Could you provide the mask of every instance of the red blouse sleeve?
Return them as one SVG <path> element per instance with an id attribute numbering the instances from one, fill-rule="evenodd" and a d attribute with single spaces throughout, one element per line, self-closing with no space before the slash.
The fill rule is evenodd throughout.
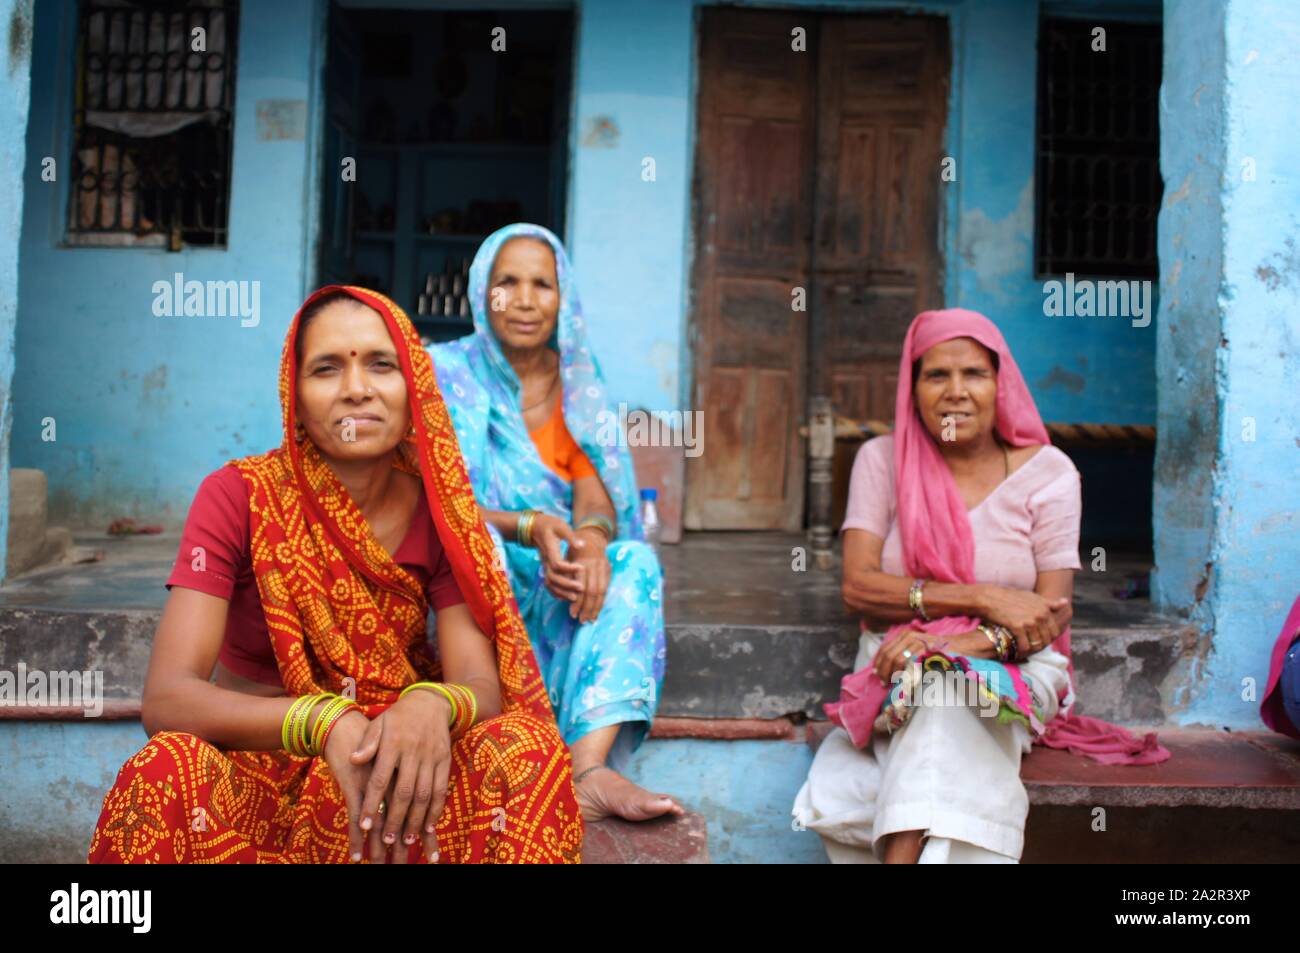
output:
<path id="1" fill-rule="evenodd" d="M 431 550 L 436 549 L 436 556 L 433 563 L 434 567 L 430 577 L 426 592 L 429 603 L 435 611 L 463 603 L 465 600 L 456 581 L 445 552 L 438 538 L 436 528 L 430 535 L 433 541 Z"/>
<path id="2" fill-rule="evenodd" d="M 191 505 L 182 534 L 176 562 L 166 583 L 167 587 L 180 586 L 230 600 L 240 566 L 248 560 L 249 512 L 246 484 L 238 470 L 228 466 L 215 471 L 202 481 Z"/>

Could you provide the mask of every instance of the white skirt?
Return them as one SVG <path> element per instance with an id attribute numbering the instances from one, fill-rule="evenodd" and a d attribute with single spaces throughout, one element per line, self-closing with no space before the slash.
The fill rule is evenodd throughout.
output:
<path id="1" fill-rule="evenodd" d="M 856 749 L 843 729 L 836 727 L 823 741 L 792 809 L 797 824 L 820 834 L 832 863 L 874 863 L 883 860 L 882 838 L 894 832 L 921 830 L 925 838 L 920 863 L 1017 863 L 1022 853 L 1028 798 L 1019 773 L 1021 757 L 1033 744 L 1028 728 L 1018 722 L 1000 724 L 996 718 L 981 717 L 978 706 L 959 704 L 947 706 L 918 704 L 906 724 L 891 734 L 875 733 L 867 749 Z M 1021 670 L 1036 699 L 1041 702 L 1044 723 L 1057 714 L 1058 696 L 1070 686 L 1066 657 L 1048 647 L 1021 664 Z M 883 636 L 864 631 L 853 671 L 869 666 Z"/>

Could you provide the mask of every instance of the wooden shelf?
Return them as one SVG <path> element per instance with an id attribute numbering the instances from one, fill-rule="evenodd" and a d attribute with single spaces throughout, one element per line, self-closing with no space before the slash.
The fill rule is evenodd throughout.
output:
<path id="1" fill-rule="evenodd" d="M 511 157 L 534 155 L 541 156 L 549 152 L 550 146 L 546 144 L 537 144 L 502 142 L 444 142 L 376 143 L 361 143 L 360 148 L 367 151 L 384 152 L 395 152 L 403 150 L 409 150 L 438 155 L 463 155 L 477 157 L 497 155 Z"/>
<path id="2" fill-rule="evenodd" d="M 455 243 L 482 243 L 490 233 L 439 233 L 417 232 L 414 237 L 418 241 L 448 242 Z"/>

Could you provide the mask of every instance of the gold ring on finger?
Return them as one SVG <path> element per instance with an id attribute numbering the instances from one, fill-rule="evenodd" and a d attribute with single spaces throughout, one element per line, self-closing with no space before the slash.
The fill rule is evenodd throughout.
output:
<path id="1" fill-rule="evenodd" d="M 377 808 L 377 813 L 381 815 L 385 814 L 386 810 L 386 802 L 383 800 L 381 800 Z"/>

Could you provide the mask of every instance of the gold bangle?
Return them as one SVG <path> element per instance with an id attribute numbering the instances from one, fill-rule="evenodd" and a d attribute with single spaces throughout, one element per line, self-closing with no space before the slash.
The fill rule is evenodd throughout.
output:
<path id="1" fill-rule="evenodd" d="M 923 590 L 926 580 L 914 579 L 908 593 L 908 604 L 914 615 L 926 622 L 932 621 L 925 610 L 923 599 Z"/>
<path id="2" fill-rule="evenodd" d="M 530 508 L 521 512 L 516 527 L 516 536 L 518 544 L 528 547 L 533 546 L 532 533 L 539 511 Z"/>
<path id="3" fill-rule="evenodd" d="M 593 528 L 601 531 L 606 538 L 607 543 L 614 539 L 613 523 L 605 516 L 598 514 L 593 514 L 583 519 L 578 525 L 574 527 L 575 532 L 588 528 Z"/>
<path id="4" fill-rule="evenodd" d="M 1001 636 L 1005 639 L 1006 645 L 1006 656 L 1005 661 L 1015 662 L 1018 658 L 1018 644 L 1014 637 L 1009 630 L 999 624 L 996 628 Z"/>
<path id="5" fill-rule="evenodd" d="M 977 630 L 984 634 L 990 641 L 999 658 L 1001 655 L 1001 644 L 998 636 L 988 624 L 981 623 L 977 626 Z"/>

